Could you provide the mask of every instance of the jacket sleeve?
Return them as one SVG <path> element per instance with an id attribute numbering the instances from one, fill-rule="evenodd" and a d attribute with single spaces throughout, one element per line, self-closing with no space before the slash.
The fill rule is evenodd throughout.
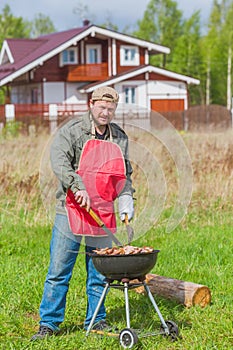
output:
<path id="1" fill-rule="evenodd" d="M 85 190 L 85 186 L 82 181 L 81 177 L 75 172 L 75 165 L 76 161 L 75 148 L 73 147 L 72 136 L 69 128 L 64 127 L 58 131 L 55 137 L 51 146 L 51 150 L 50 155 L 52 169 L 58 179 L 61 183 L 62 187 L 65 192 L 69 189 L 74 193 L 80 190 Z"/>

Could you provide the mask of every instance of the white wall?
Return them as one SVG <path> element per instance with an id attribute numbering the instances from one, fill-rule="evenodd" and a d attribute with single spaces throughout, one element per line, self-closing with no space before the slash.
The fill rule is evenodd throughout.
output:
<path id="1" fill-rule="evenodd" d="M 187 96 L 186 85 L 181 82 L 157 81 L 134 81 L 129 81 L 120 83 L 115 85 L 116 90 L 119 92 L 120 98 L 119 102 L 125 105 L 124 101 L 123 86 L 136 86 L 136 106 L 139 107 L 150 109 L 150 99 L 179 99 L 183 99 L 187 102 Z M 41 92 L 43 84 L 43 91 L 44 103 L 61 103 L 66 99 L 75 96 L 79 102 L 87 103 L 87 96 L 78 92 L 81 88 L 83 84 L 74 83 L 54 82 L 44 82 L 37 84 L 30 84 L 22 86 L 16 86 L 12 88 L 12 103 L 31 103 L 31 89 L 38 87 L 38 103 L 42 103 L 42 97 Z"/>
<path id="2" fill-rule="evenodd" d="M 61 103 L 64 99 L 65 95 L 64 84 L 63 82 L 44 82 L 43 85 L 43 90 L 44 102 L 45 104 L 52 103 Z"/>
<path id="3" fill-rule="evenodd" d="M 79 88 L 81 88 L 80 84 L 76 83 L 67 83 L 59 82 L 53 83 L 49 82 L 45 82 L 44 85 L 44 103 L 61 103 L 70 98 L 74 96 L 78 99 L 79 102 L 87 102 L 87 98 L 85 94 L 82 94 L 78 92 Z"/>
<path id="4" fill-rule="evenodd" d="M 66 99 L 68 99 L 73 96 L 77 96 L 76 97 L 80 103 L 81 102 L 86 103 L 87 101 L 87 95 L 85 94 L 80 94 L 78 90 L 82 88 L 83 84 L 82 85 L 77 83 L 66 83 Z"/>
<path id="5" fill-rule="evenodd" d="M 14 104 L 20 103 L 31 104 L 31 93 L 32 89 L 36 89 L 37 87 L 38 93 L 38 103 L 42 103 L 42 93 L 43 95 L 45 104 L 52 103 L 61 103 L 65 100 L 75 96 L 80 103 L 87 103 L 87 95 L 79 93 L 78 90 L 83 86 L 77 83 L 68 83 L 66 84 L 62 82 L 40 82 L 42 83 L 13 86 L 11 92 L 11 102 Z"/>
<path id="6" fill-rule="evenodd" d="M 136 81 L 131 81 L 120 83 L 115 86 L 120 95 L 120 102 L 124 104 L 124 100 L 123 87 L 126 86 L 137 86 L 136 93 L 136 103 L 138 106 L 150 109 L 150 100 L 153 99 L 187 99 L 187 92 L 185 83 L 180 82 L 162 81 L 149 81 L 145 82 L 134 80 Z"/>

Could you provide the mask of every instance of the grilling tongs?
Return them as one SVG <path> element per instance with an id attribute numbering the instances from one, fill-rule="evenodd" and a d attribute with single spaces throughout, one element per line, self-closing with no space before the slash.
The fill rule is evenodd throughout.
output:
<path id="1" fill-rule="evenodd" d="M 128 245 L 132 242 L 134 235 L 134 231 L 132 227 L 132 226 L 129 225 L 128 214 L 125 214 L 125 218 L 124 222 L 126 226 L 128 238 Z"/>
<path id="2" fill-rule="evenodd" d="M 104 223 L 94 211 L 91 207 L 88 212 L 89 212 L 90 215 L 99 226 L 103 229 L 116 245 L 122 247 L 123 245 L 116 237 L 106 226 Z M 125 217 L 125 221 L 124 221 L 126 226 L 128 237 L 128 243 L 129 245 L 132 240 L 134 235 L 133 228 L 129 225 L 128 220 L 128 216 L 126 213 Z"/>

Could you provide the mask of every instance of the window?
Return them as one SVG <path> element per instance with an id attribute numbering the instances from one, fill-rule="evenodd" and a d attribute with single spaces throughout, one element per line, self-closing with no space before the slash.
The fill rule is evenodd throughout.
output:
<path id="1" fill-rule="evenodd" d="M 101 55 L 101 45 L 87 45 L 86 48 L 86 63 L 88 64 L 101 63 L 102 58 Z"/>
<path id="2" fill-rule="evenodd" d="M 120 62 L 122 66 L 131 65 L 139 65 L 139 52 L 138 47 L 134 46 L 121 46 L 120 51 Z"/>
<path id="3" fill-rule="evenodd" d="M 33 104 L 37 104 L 39 99 L 38 96 L 38 88 L 32 88 L 31 91 L 31 103 Z"/>
<path id="4" fill-rule="evenodd" d="M 61 65 L 72 64 L 76 64 L 77 62 L 77 48 L 70 48 L 66 50 L 64 50 L 61 54 Z"/>
<path id="5" fill-rule="evenodd" d="M 136 102 L 136 88 L 131 86 L 126 86 L 128 87 L 124 87 L 123 90 L 125 98 L 125 103 L 128 104 L 135 104 Z"/>
<path id="6" fill-rule="evenodd" d="M 92 63 L 97 63 L 98 61 L 98 52 L 96 48 L 90 48 L 89 51 L 89 62 Z"/>

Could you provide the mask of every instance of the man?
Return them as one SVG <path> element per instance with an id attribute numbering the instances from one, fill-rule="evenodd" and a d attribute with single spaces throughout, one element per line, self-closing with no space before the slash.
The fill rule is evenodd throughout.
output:
<path id="1" fill-rule="evenodd" d="M 93 203 L 101 216 L 109 204 L 109 200 L 104 200 L 104 191 L 100 187 L 100 195 L 96 196 L 98 189 L 94 191 L 95 195 L 91 192 L 90 179 L 84 175 L 93 173 L 94 165 L 98 164 L 100 154 L 87 150 L 85 146 L 90 145 L 92 150 L 96 145 L 117 146 L 121 150 L 124 162 L 125 180 L 123 188 L 121 183 L 116 184 L 122 191 L 117 193 L 120 219 L 124 221 L 126 213 L 130 221 L 134 214 L 132 181 L 131 180 L 132 169 L 128 157 L 128 137 L 119 126 L 112 122 L 119 98 L 117 91 L 110 87 L 102 87 L 94 91 L 91 98 L 89 112 L 82 116 L 71 120 L 58 130 L 51 147 L 51 162 L 52 168 L 59 181 L 59 186 L 56 196 L 57 200 L 56 213 L 50 246 L 50 264 L 44 287 L 44 291 L 40 307 L 40 324 L 39 331 L 33 336 L 32 340 L 42 339 L 57 333 L 60 325 L 64 319 L 67 293 L 73 269 L 79 250 L 82 238 L 84 239 L 86 253 L 91 253 L 96 248 L 110 247 L 112 243 L 111 239 L 100 231 L 91 221 L 88 212 Z M 86 282 L 87 305 L 86 317 L 83 328 L 87 329 L 104 288 L 104 276 L 97 272 L 92 262 L 90 255 L 86 254 L 87 284 Z M 107 327 L 104 303 L 99 311 L 93 329 L 102 330 Z M 111 188 L 115 182 L 104 173 L 97 178 L 109 181 L 105 189 Z M 114 213 L 110 213 L 105 222 L 114 224 Z M 77 231 L 72 217 L 77 214 Z M 85 162 L 85 154 L 92 157 L 92 161 Z M 105 164 L 113 163 L 114 159 L 107 159 Z M 111 227 L 112 231 L 115 232 L 115 227 Z M 103 201 L 103 212 L 101 205 Z M 82 166 L 84 170 L 81 172 Z"/>

